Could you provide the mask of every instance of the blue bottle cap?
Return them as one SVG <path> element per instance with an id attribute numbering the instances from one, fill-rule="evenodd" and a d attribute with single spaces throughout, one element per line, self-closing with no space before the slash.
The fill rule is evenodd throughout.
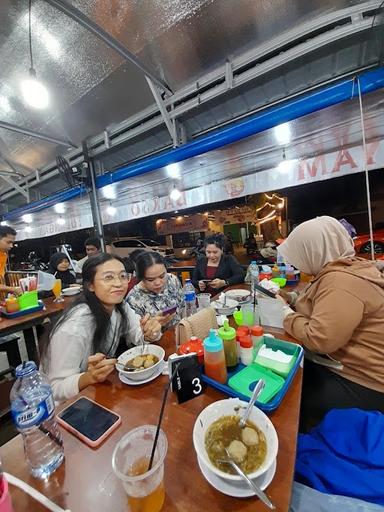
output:
<path id="1" fill-rule="evenodd" d="M 22 364 L 21 364 L 16 367 L 16 378 L 24 377 L 32 373 L 37 370 L 37 367 L 34 361 L 29 361 Z"/>
<path id="2" fill-rule="evenodd" d="M 221 350 L 223 350 L 223 342 L 221 338 L 217 336 L 217 335 L 214 329 L 210 329 L 209 334 L 209 335 L 204 341 L 204 349 L 208 352 L 217 352 Z"/>

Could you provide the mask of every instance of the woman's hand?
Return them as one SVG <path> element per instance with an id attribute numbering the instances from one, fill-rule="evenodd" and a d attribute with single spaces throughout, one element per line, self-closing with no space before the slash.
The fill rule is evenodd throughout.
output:
<path id="1" fill-rule="evenodd" d="M 157 317 L 151 317 L 147 313 L 140 321 L 141 326 L 145 339 L 149 341 L 157 341 L 161 332 L 161 325 Z"/>
<path id="2" fill-rule="evenodd" d="M 162 327 L 168 324 L 174 317 L 176 313 L 170 313 L 172 314 L 163 315 L 159 315 L 155 317 L 155 318 Z"/>
<path id="3" fill-rule="evenodd" d="M 94 384 L 105 381 L 110 373 L 114 370 L 117 359 L 113 358 L 107 358 L 104 354 L 100 353 L 96 353 L 88 358 L 88 367 L 87 371 L 80 376 L 79 383 L 79 389 L 80 391 L 89 385 Z"/>
<path id="4" fill-rule="evenodd" d="M 200 280 L 198 283 L 199 290 L 202 292 L 206 290 L 206 283 L 204 281 Z"/>
<path id="5" fill-rule="evenodd" d="M 210 287 L 215 289 L 219 289 L 224 287 L 228 285 L 227 284 L 226 281 L 222 279 L 216 278 L 210 282 Z"/>
<path id="6" fill-rule="evenodd" d="M 19 296 L 23 293 L 21 288 L 19 287 L 9 287 L 9 291 L 15 295 L 15 296 Z"/>
<path id="7" fill-rule="evenodd" d="M 283 296 L 279 293 L 277 294 L 276 295 L 276 299 L 280 301 L 283 305 L 288 305 L 288 303 Z"/>

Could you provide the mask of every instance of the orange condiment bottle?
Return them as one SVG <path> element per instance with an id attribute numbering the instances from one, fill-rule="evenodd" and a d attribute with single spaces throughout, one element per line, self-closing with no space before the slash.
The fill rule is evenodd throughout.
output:
<path id="1" fill-rule="evenodd" d="M 227 381 L 227 372 L 225 358 L 224 348 L 222 339 L 216 335 L 215 330 L 211 329 L 208 337 L 204 341 L 204 373 L 209 377 L 225 385 Z"/>
<path id="2" fill-rule="evenodd" d="M 7 313 L 14 313 L 19 311 L 20 309 L 19 303 L 17 299 L 14 295 L 10 295 L 9 297 L 5 299 L 5 306 Z"/>

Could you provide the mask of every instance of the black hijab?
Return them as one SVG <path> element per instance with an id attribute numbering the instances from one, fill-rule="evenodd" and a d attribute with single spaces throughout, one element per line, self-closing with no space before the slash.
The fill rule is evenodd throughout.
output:
<path id="1" fill-rule="evenodd" d="M 68 256 L 62 252 L 55 252 L 51 257 L 49 263 L 49 272 L 62 281 L 62 288 L 68 287 L 71 284 L 75 284 L 76 280 L 74 276 L 70 270 L 62 271 L 57 270 L 58 264 L 64 260 L 68 260 Z"/>

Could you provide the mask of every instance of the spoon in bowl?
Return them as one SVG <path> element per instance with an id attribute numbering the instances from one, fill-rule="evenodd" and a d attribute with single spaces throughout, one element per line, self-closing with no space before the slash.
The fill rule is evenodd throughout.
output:
<path id="1" fill-rule="evenodd" d="M 242 477 L 242 478 L 252 490 L 255 494 L 269 509 L 274 510 L 276 508 L 269 498 L 255 482 L 248 478 L 248 477 L 236 463 L 235 463 L 227 449 L 225 449 L 228 459 L 218 459 L 219 462 L 224 463 L 231 465 L 233 469 L 237 472 L 238 475 Z"/>
<path id="2" fill-rule="evenodd" d="M 243 428 L 246 426 L 246 423 L 254 405 L 254 404 L 261 393 L 265 386 L 265 383 L 263 379 L 260 379 L 257 383 L 255 387 L 252 395 L 248 405 L 245 411 L 245 412 L 239 422 L 240 427 Z"/>

